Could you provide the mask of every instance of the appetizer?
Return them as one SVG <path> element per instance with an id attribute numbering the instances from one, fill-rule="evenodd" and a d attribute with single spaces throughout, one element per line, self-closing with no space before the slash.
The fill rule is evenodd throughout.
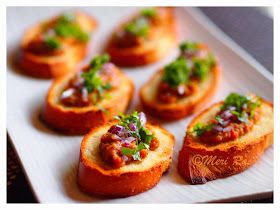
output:
<path id="1" fill-rule="evenodd" d="M 167 8 L 163 7 L 161 8 L 153 8 L 143 9 L 128 21 L 120 25 L 113 34 L 107 46 L 107 51 L 111 56 L 113 62 L 122 66 L 136 66 L 145 65 L 159 60 L 168 54 L 172 47 L 173 48 L 177 41 L 177 34 L 175 24 L 175 19 L 172 8 Z"/>
<path id="2" fill-rule="evenodd" d="M 224 101 L 213 105 L 197 116 L 188 126 L 183 146 L 179 154 L 178 169 L 183 178 L 192 184 L 202 184 L 208 181 L 233 175 L 243 171 L 255 163 L 260 157 L 266 148 L 273 144 L 273 132 L 274 128 L 273 115 L 273 109 L 272 104 L 252 94 L 247 96 L 242 95 L 235 93 L 231 93 Z"/>
<path id="3" fill-rule="evenodd" d="M 80 159 L 78 173 L 78 183 L 81 190 L 87 193 L 100 196 L 119 197 L 124 197 L 134 195 L 148 190 L 158 183 L 162 175 L 168 168 L 171 163 L 174 143 L 175 141 L 173 136 L 161 127 L 147 123 L 146 118 L 144 113 L 133 112 L 131 115 L 121 115 L 116 117 L 116 121 L 113 121 L 105 125 L 100 126 L 94 129 L 88 134 L 84 138 L 81 144 L 80 155 Z"/>
<path id="4" fill-rule="evenodd" d="M 133 94 L 134 88 L 133 82 L 120 70 L 114 64 L 109 62 L 109 56 L 105 54 L 97 57 L 93 58 L 89 65 L 80 71 L 70 73 L 62 77 L 57 78 L 53 83 L 48 93 L 43 111 L 42 118 L 48 125 L 57 130 L 70 134 L 85 134 L 92 128 L 96 127 L 105 123 L 112 119 L 116 115 L 125 111 L 130 103 Z"/>
<path id="5" fill-rule="evenodd" d="M 155 73 L 149 81 L 144 84 L 140 90 L 140 99 L 144 109 L 150 114 L 165 120 L 174 120 L 179 119 L 194 113 L 202 107 L 205 103 L 211 99 L 216 92 L 220 76 L 220 69 L 214 56 L 204 44 L 193 42 L 185 42 L 180 45 L 180 54 L 176 59 Z"/>
<path id="6" fill-rule="evenodd" d="M 90 37 L 90 33 L 96 29 L 96 21 L 91 17 L 81 12 L 67 12 L 69 13 L 64 13 L 54 18 L 40 23 L 28 29 L 24 35 L 21 42 L 21 56 L 19 62 L 20 67 L 25 73 L 35 77 L 44 78 L 51 78 L 60 76 L 72 70 L 86 55 L 87 47 Z"/>

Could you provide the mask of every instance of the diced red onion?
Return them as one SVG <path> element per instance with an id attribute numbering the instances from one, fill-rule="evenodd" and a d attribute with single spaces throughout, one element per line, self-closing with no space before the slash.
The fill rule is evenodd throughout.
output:
<path id="1" fill-rule="evenodd" d="M 123 140 L 130 143 L 136 140 L 136 138 L 131 136 L 132 137 L 128 137 Z"/>
<path id="2" fill-rule="evenodd" d="M 242 105 L 243 110 L 244 109 L 248 109 L 246 108 L 248 107 L 246 103 Z"/>
<path id="3" fill-rule="evenodd" d="M 80 87 L 84 82 L 84 78 L 83 78 L 79 75 L 78 75 L 76 80 L 74 82 L 74 86 L 76 87 Z"/>
<path id="4" fill-rule="evenodd" d="M 124 145 L 129 146 L 132 142 L 136 140 L 136 138 L 134 137 L 129 137 L 122 139 L 123 144 L 126 144 Z"/>
<path id="5" fill-rule="evenodd" d="M 45 34 L 46 37 L 52 36 L 50 37 L 55 36 L 55 32 L 54 29 L 50 28 L 50 30 L 49 28 Z"/>
<path id="6" fill-rule="evenodd" d="M 231 118 L 233 114 L 229 111 L 231 110 L 225 110 L 224 113 L 223 111 L 221 115 L 220 115 L 222 119 L 225 119 L 226 120 L 230 118 L 230 116 Z"/>
<path id="7" fill-rule="evenodd" d="M 71 88 L 70 88 L 66 90 L 62 93 L 61 97 L 62 99 L 70 97 L 75 91 L 75 89 Z"/>
<path id="8" fill-rule="evenodd" d="M 107 62 L 109 63 L 105 63 L 102 68 L 101 71 L 108 72 L 108 73 L 113 69 L 114 65 L 113 63 Z"/>
<path id="9" fill-rule="evenodd" d="M 232 106 L 230 106 L 229 105 L 228 110 L 232 110 L 231 111 L 236 109 L 236 107 Z"/>
<path id="10" fill-rule="evenodd" d="M 188 59 L 187 61 L 187 65 L 191 70 L 193 67 L 193 61 Z"/>
<path id="11" fill-rule="evenodd" d="M 227 126 L 230 122 L 230 120 L 225 120 L 227 121 L 223 121 L 222 125 L 225 126 Z"/>
<path id="12" fill-rule="evenodd" d="M 82 99 L 83 101 L 87 101 L 88 99 L 88 92 L 86 87 L 83 87 L 82 90 Z"/>
<path id="13" fill-rule="evenodd" d="M 112 125 L 114 126 L 110 126 L 112 127 L 107 131 L 113 134 L 117 134 L 116 135 L 120 134 L 120 131 L 121 133 L 124 129 L 124 127 L 119 125 Z"/>
<path id="14" fill-rule="evenodd" d="M 214 127 L 213 125 L 213 130 L 220 132 L 224 130 L 223 129 L 221 126 L 217 125 L 215 125 Z"/>
<path id="15" fill-rule="evenodd" d="M 229 126 L 225 128 L 224 127 L 223 132 L 228 132 L 232 130 L 232 126 Z"/>
<path id="16" fill-rule="evenodd" d="M 145 114 L 142 112 L 140 112 L 139 115 L 138 115 L 142 126 L 144 126 L 145 125 L 147 120 Z"/>
<path id="17" fill-rule="evenodd" d="M 184 94 L 185 90 L 185 86 L 183 85 L 179 85 L 177 89 L 179 94 L 182 95 Z"/>
<path id="18" fill-rule="evenodd" d="M 127 126 L 129 127 L 131 131 L 136 131 L 137 128 L 135 124 L 133 123 L 131 123 Z"/>
<path id="19" fill-rule="evenodd" d="M 127 161 L 128 159 L 128 157 L 124 155 L 123 154 L 122 159 L 123 161 Z"/>
<path id="20" fill-rule="evenodd" d="M 194 56 L 194 52 L 189 50 L 186 50 L 183 55 L 185 58 L 189 59 L 193 57 Z"/>
<path id="21" fill-rule="evenodd" d="M 207 57 L 208 53 L 206 50 L 202 49 L 201 49 L 196 52 L 196 56 L 201 59 L 203 59 Z"/>

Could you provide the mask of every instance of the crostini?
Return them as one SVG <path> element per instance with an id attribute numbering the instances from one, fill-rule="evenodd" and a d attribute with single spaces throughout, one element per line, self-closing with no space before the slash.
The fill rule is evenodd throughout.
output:
<path id="1" fill-rule="evenodd" d="M 254 95 L 245 96 L 235 93 L 231 93 L 224 101 L 213 105 L 204 111 L 192 120 L 187 129 L 182 149 L 179 154 L 178 171 L 185 180 L 192 184 L 202 184 L 215 179 L 230 176 L 239 173 L 243 171 L 255 163 L 269 146 L 273 144 L 273 132 L 274 128 L 273 115 L 273 108 L 272 104 Z"/>
<path id="2" fill-rule="evenodd" d="M 206 45 L 200 43 L 190 42 L 185 42 L 180 45 L 180 55 L 175 60 L 158 71 L 140 88 L 140 100 L 145 111 L 151 115 L 155 116 L 158 118 L 166 120 L 176 120 L 197 112 L 204 105 L 214 96 L 218 86 L 220 78 L 220 68 L 215 58 Z"/>
<path id="3" fill-rule="evenodd" d="M 124 197 L 134 195 L 148 190 L 156 185 L 159 181 L 162 175 L 168 168 L 172 160 L 173 148 L 175 141 L 173 136 L 164 129 L 158 126 L 146 123 L 146 118 L 144 113 L 134 112 L 129 116 L 122 115 L 116 118 L 117 120 L 96 128 L 86 135 L 81 143 L 79 167 L 78 170 L 78 183 L 81 190 L 85 192 L 93 195 L 113 197 Z"/>
<path id="4" fill-rule="evenodd" d="M 121 66 L 139 66 L 148 64 L 159 60 L 168 54 L 171 49 L 176 45 L 177 39 L 176 23 L 172 8 L 160 7 L 158 8 L 150 8 L 141 10 L 141 11 L 129 20 L 118 27 L 113 34 L 109 42 L 106 50 L 110 55 L 114 63 Z"/>
<path id="5" fill-rule="evenodd" d="M 72 70 L 86 55 L 88 42 L 90 38 L 90 33 L 94 31 L 97 25 L 96 20 L 85 13 L 79 12 L 64 13 L 51 19 L 35 25 L 26 31 L 21 41 L 20 51 L 19 66 L 23 71 L 25 73 L 31 76 L 42 78 L 51 78 L 60 76 Z"/>
<path id="6" fill-rule="evenodd" d="M 45 123 L 51 127 L 59 131 L 70 134 L 85 134 L 91 129 L 107 122 L 112 119 L 115 115 L 125 112 L 132 98 L 134 90 L 134 85 L 131 79 L 126 76 L 121 70 L 112 63 L 109 62 L 109 57 L 107 54 L 93 58 L 89 65 L 80 71 L 70 73 L 64 76 L 57 78 L 53 83 L 47 95 L 45 105 L 43 109 L 42 118 Z"/>

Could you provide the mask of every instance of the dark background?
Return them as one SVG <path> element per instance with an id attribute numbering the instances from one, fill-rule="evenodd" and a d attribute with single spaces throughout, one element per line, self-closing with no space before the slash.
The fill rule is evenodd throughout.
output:
<path id="1" fill-rule="evenodd" d="M 250 54 L 269 71 L 273 74 L 273 19 L 262 12 L 260 8 L 246 7 L 201 7 L 201 11 L 207 16 L 223 31 Z M 8 153 L 7 164 L 7 203 L 32 203 L 37 202 L 33 195 L 17 158 L 14 150 L 8 137 L 7 155 Z M 259 200 L 257 196 L 254 200 L 242 201 L 245 203 L 273 203 L 273 195 L 271 197 Z"/>

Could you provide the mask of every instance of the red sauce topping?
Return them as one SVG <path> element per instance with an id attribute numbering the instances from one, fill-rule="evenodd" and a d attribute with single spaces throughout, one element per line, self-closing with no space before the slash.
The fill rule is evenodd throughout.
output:
<path id="1" fill-rule="evenodd" d="M 167 83 L 162 81 L 159 85 L 158 94 L 158 100 L 165 103 L 171 103 L 175 102 L 179 99 L 186 97 L 195 93 L 198 89 L 197 82 L 193 81 L 189 83 L 186 85 L 183 84 L 175 88 L 171 88 Z"/>
<path id="2" fill-rule="evenodd" d="M 230 114 L 229 110 L 222 111 L 216 116 L 220 116 L 220 120 L 213 119 L 210 123 L 214 123 L 212 129 L 203 133 L 199 138 L 200 141 L 207 144 L 218 144 L 224 142 L 228 142 L 237 139 L 252 130 L 255 123 L 259 120 L 260 116 L 259 109 L 256 109 L 254 116 L 254 117 L 246 122 L 240 122 L 236 116 L 237 115 L 234 115 Z"/>
<path id="3" fill-rule="evenodd" d="M 112 167 L 117 168 L 135 161 L 139 161 L 147 157 L 149 150 L 154 151 L 159 147 L 159 140 L 154 137 L 144 126 L 145 126 L 146 119 L 144 113 L 140 113 L 134 112 L 134 116 L 126 116 L 122 119 L 126 118 L 121 123 L 122 125 L 117 124 L 110 127 L 107 133 L 102 136 L 101 141 L 99 146 L 101 158 Z"/>

